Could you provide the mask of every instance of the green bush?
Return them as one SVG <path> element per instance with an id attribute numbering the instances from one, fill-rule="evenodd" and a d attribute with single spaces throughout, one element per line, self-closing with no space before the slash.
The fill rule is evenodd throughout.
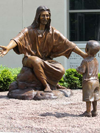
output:
<path id="1" fill-rule="evenodd" d="M 13 78 L 11 72 L 9 70 L 5 69 L 1 71 L 0 76 L 0 89 L 1 91 L 5 91 L 9 89 L 8 88 L 11 83 L 12 81 L 13 83 Z"/>
<path id="2" fill-rule="evenodd" d="M 100 84 L 100 73 L 98 74 L 99 82 Z"/>
<path id="3" fill-rule="evenodd" d="M 21 68 L 9 68 L 9 70 L 11 73 L 14 80 L 15 82 L 17 77 L 17 76 L 20 72 Z"/>
<path id="4" fill-rule="evenodd" d="M 82 87 L 82 75 L 77 72 L 76 69 L 72 68 L 74 69 L 70 69 L 66 70 L 65 75 L 63 76 L 59 82 L 59 84 L 67 88 L 74 89 L 81 89 Z"/>
<path id="5" fill-rule="evenodd" d="M 16 80 L 17 76 L 20 71 L 20 68 L 10 68 L 0 65 L 0 91 L 7 91 L 8 89 L 10 84 Z"/>
<path id="6" fill-rule="evenodd" d="M 0 65 L 0 91 L 8 91 L 9 86 L 12 82 L 16 81 L 16 80 L 18 73 L 20 73 L 21 68 L 10 68 Z M 66 70 L 65 74 L 61 79 L 59 82 L 60 85 L 66 87 L 66 88 L 75 89 L 82 89 L 82 75 L 77 72 L 76 69 L 69 69 L 67 70 Z M 100 83 L 100 72 L 98 75 L 99 81 Z"/>

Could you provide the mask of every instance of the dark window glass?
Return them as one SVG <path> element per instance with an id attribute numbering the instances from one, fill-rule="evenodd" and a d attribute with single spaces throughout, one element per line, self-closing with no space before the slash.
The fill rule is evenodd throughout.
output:
<path id="1" fill-rule="evenodd" d="M 68 9 L 72 10 L 76 10 L 89 9 L 100 9 L 100 0 L 70 0 L 69 5 L 70 3 L 69 7 L 71 7 Z"/>
<path id="2" fill-rule="evenodd" d="M 70 13 L 70 22 L 69 20 L 70 26 L 70 40 L 73 41 L 85 41 L 92 40 L 96 40 L 100 41 L 100 13 Z"/>

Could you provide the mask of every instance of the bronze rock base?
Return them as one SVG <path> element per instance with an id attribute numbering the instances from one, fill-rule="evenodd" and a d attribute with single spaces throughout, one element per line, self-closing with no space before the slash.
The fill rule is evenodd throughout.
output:
<path id="1" fill-rule="evenodd" d="M 44 92 L 44 89 L 40 81 L 38 81 L 38 80 L 35 76 L 35 75 L 32 70 L 32 69 L 25 67 L 24 66 L 21 70 L 20 74 L 18 74 L 17 79 L 16 81 L 10 84 L 9 88 L 8 97 L 11 98 L 19 99 L 30 100 L 34 99 L 35 100 L 50 99 L 54 99 L 59 98 L 64 96 L 68 97 L 72 94 L 71 90 L 57 84 L 55 87 L 49 84 L 52 91 L 53 92 Z"/>
<path id="2" fill-rule="evenodd" d="M 51 99 L 55 99 L 65 97 L 70 97 L 68 96 L 72 95 L 72 93 L 70 89 L 64 89 L 52 90 L 52 92 L 37 91 L 36 91 L 32 89 L 22 89 L 24 90 L 20 89 L 14 89 L 16 90 L 9 91 L 8 96 L 10 98 L 20 99 L 27 100 L 33 100 L 31 99 L 36 100 Z"/>

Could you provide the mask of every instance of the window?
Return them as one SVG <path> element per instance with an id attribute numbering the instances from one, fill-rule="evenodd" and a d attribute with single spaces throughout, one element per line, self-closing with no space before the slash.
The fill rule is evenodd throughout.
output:
<path id="1" fill-rule="evenodd" d="M 69 0 L 69 29 L 70 31 L 69 35 L 69 39 L 72 41 L 82 41 L 95 40 L 100 41 L 100 0 Z"/>

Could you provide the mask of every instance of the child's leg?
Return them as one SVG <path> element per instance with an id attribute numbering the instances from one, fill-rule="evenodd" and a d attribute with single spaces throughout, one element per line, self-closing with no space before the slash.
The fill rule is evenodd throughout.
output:
<path id="1" fill-rule="evenodd" d="M 95 102 L 92 102 L 93 106 L 93 111 L 96 112 L 97 112 L 97 101 L 93 101 Z"/>
<path id="2" fill-rule="evenodd" d="M 92 114 L 93 118 L 95 116 L 97 116 L 97 101 L 93 101 L 95 102 L 92 102 L 93 108 Z"/>
<path id="3" fill-rule="evenodd" d="M 86 112 L 91 114 L 91 102 L 86 102 Z"/>
<path id="4" fill-rule="evenodd" d="M 90 102 L 86 102 L 86 113 L 85 111 L 84 116 L 91 117 L 92 116 L 91 111 L 91 102 L 89 101 Z"/>
<path id="5" fill-rule="evenodd" d="M 81 115 L 79 116 L 83 116 L 90 117 L 92 116 L 91 111 L 91 102 L 86 102 L 86 111 Z"/>

